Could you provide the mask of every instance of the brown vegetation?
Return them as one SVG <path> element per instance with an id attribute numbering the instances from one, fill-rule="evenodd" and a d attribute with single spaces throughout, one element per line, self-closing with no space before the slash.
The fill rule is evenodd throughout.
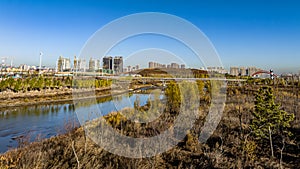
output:
<path id="1" fill-rule="evenodd" d="M 274 158 L 270 157 L 270 148 L 268 140 L 262 140 L 258 142 L 252 134 L 250 123 L 253 118 L 252 114 L 255 104 L 255 94 L 258 88 L 266 84 L 253 84 L 249 83 L 242 86 L 236 85 L 229 87 L 227 91 L 227 99 L 225 109 L 221 121 L 212 136 L 208 139 L 206 143 L 199 143 L 198 137 L 209 109 L 209 97 L 203 101 L 201 98 L 201 108 L 199 112 L 199 118 L 192 129 L 188 131 L 186 137 L 176 146 L 168 151 L 151 158 L 133 159 L 117 156 L 106 151 L 97 145 L 86 136 L 82 127 L 75 129 L 68 133 L 39 142 L 32 143 L 27 146 L 18 149 L 12 150 L 0 156 L 0 168 L 298 168 L 300 164 L 300 139 L 298 90 L 290 90 L 290 87 L 279 86 L 273 85 L 276 102 L 282 103 L 280 109 L 284 110 L 290 113 L 294 113 L 296 118 L 289 129 L 292 135 L 285 140 L 284 150 L 281 141 L 280 135 L 273 135 Z M 125 110 L 122 112 L 111 113 L 105 117 L 106 121 L 117 131 L 125 135 L 133 137 L 150 137 L 159 134 L 171 126 L 178 114 L 177 103 L 172 106 L 168 106 L 158 119 L 146 124 L 138 124 L 125 118 L 130 110 Z M 147 110 L 155 102 L 150 102 L 148 106 L 140 107 L 135 107 L 141 110 Z M 169 92 L 175 94 L 180 92 L 175 92 L 176 84 L 173 89 Z M 209 93 L 201 93 L 202 97 L 209 95 Z M 206 85 L 201 84 L 202 88 Z M 142 116 L 140 118 L 146 118 Z"/>

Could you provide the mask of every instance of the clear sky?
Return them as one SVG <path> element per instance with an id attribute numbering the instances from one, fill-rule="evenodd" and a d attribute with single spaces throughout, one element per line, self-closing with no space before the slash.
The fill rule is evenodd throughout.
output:
<path id="1" fill-rule="evenodd" d="M 61 55 L 72 58 L 74 55 L 78 55 L 81 49 L 90 36 L 101 27 L 113 20 L 123 16 L 139 12 L 160 12 L 172 14 L 188 20 L 194 24 L 207 35 L 216 48 L 225 67 L 233 66 L 255 66 L 267 69 L 272 68 L 278 72 L 298 72 L 300 68 L 300 2 L 288 0 L 271 0 L 267 1 L 259 0 L 196 0 L 192 1 L 186 0 L 80 0 L 0 0 L 0 57 L 9 57 L 13 56 L 15 65 L 23 63 L 34 65 L 39 65 L 39 52 L 43 50 L 44 56 L 43 65 L 50 66 L 54 66 L 57 58 Z M 122 49 L 118 53 L 122 55 L 122 51 L 127 49 Z"/>

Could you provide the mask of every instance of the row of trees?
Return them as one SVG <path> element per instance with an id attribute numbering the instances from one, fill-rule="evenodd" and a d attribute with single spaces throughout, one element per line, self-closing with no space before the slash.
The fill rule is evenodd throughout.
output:
<path id="1" fill-rule="evenodd" d="M 180 111 L 180 107 L 183 106 L 182 103 L 187 103 L 188 105 L 188 101 L 185 99 L 189 99 L 191 104 L 192 103 L 197 103 L 193 100 L 196 96 L 198 101 L 203 100 L 204 100 L 208 102 L 210 99 L 211 85 L 210 81 L 196 81 L 196 83 L 186 82 L 177 83 L 173 81 L 168 84 L 168 85 L 165 91 L 168 107 L 170 112 L 178 112 Z M 189 105 L 192 106 L 194 105 Z"/>
<path id="2" fill-rule="evenodd" d="M 45 77 L 42 76 L 38 77 L 29 77 L 21 79 L 18 79 L 8 78 L 0 81 L 0 92 L 7 91 L 9 90 L 15 92 L 24 92 L 37 90 L 40 91 L 44 89 L 51 89 L 70 88 L 74 87 L 79 88 L 89 88 L 93 87 L 97 88 L 110 86 L 112 82 L 111 81 L 111 80 L 96 79 L 82 80 L 75 80 L 74 81 L 72 77 L 61 78 L 53 77 Z"/>
<path id="3" fill-rule="evenodd" d="M 74 80 L 73 81 L 72 86 L 75 88 L 96 88 L 107 87 L 112 85 L 112 80 L 95 79 L 76 79 Z"/>

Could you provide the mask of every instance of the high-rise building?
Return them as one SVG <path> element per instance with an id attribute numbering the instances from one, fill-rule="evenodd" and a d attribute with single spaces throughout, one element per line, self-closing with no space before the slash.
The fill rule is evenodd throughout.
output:
<path id="1" fill-rule="evenodd" d="M 22 71 L 28 71 L 30 68 L 31 67 L 25 64 L 21 64 L 23 65 L 20 65 L 19 69 Z"/>
<path id="2" fill-rule="evenodd" d="M 149 62 L 149 68 L 171 68 L 178 69 L 180 68 L 185 69 L 185 65 L 183 64 L 179 65 L 178 63 L 172 63 L 168 65 L 155 62 Z M 138 65 L 134 68 L 139 69 Z"/>
<path id="3" fill-rule="evenodd" d="M 229 73 L 223 68 L 225 67 L 207 67 L 207 71 L 210 72 L 218 73 L 223 74 Z M 202 68 L 199 69 L 204 70 Z"/>
<path id="4" fill-rule="evenodd" d="M 89 63 L 89 71 L 93 72 L 94 71 L 98 71 L 100 68 L 100 60 L 96 59 L 90 58 Z"/>
<path id="5" fill-rule="evenodd" d="M 114 71 L 116 74 L 124 72 L 123 71 L 123 57 L 121 56 L 116 56 L 114 59 Z"/>
<path id="6" fill-rule="evenodd" d="M 61 56 L 60 56 L 57 62 L 57 71 L 59 72 L 70 71 L 71 69 L 71 62 L 69 58 L 64 58 Z"/>
<path id="7" fill-rule="evenodd" d="M 86 60 L 82 58 L 83 59 L 79 59 L 77 62 L 77 68 L 78 70 L 77 71 L 85 72 L 87 68 L 86 64 Z"/>
<path id="8" fill-rule="evenodd" d="M 155 62 L 149 62 L 149 68 L 163 68 L 163 64 Z M 138 64 L 136 68 L 138 67 L 139 68 Z"/>
<path id="9" fill-rule="evenodd" d="M 245 67 L 240 67 L 240 71 L 239 75 L 242 76 L 247 76 L 247 72 Z"/>
<path id="10" fill-rule="evenodd" d="M 103 60 L 103 69 L 112 70 L 113 70 L 113 60 L 111 56 L 106 56 L 108 57 L 104 57 Z"/>
<path id="11" fill-rule="evenodd" d="M 131 66 L 127 66 L 127 70 L 128 72 L 132 71 L 132 67 Z"/>
<path id="12" fill-rule="evenodd" d="M 237 67 L 230 67 L 230 75 L 237 76 L 239 75 L 239 68 Z"/>
<path id="13" fill-rule="evenodd" d="M 76 57 L 77 56 L 74 56 L 73 69 L 74 71 L 78 71 L 78 61 Z"/>
<path id="14" fill-rule="evenodd" d="M 179 64 L 175 63 L 171 63 L 171 68 L 178 69 L 179 68 Z"/>
<path id="15" fill-rule="evenodd" d="M 149 66 L 150 70 L 152 68 L 156 68 L 154 66 L 154 62 L 149 62 Z"/>
<path id="16" fill-rule="evenodd" d="M 135 68 L 137 70 L 139 70 L 139 65 L 136 65 Z"/>
<path id="17" fill-rule="evenodd" d="M 259 70 L 255 67 L 248 67 L 248 76 L 252 76 L 254 73 L 258 71 Z"/>
<path id="18" fill-rule="evenodd" d="M 59 56 L 58 60 L 57 61 L 57 72 L 62 72 L 62 68 L 63 60 L 62 56 Z"/>
<path id="19" fill-rule="evenodd" d="M 91 72 L 95 71 L 96 67 L 95 64 L 96 66 L 95 60 L 91 58 L 90 57 L 89 64 L 89 71 L 93 71 Z"/>

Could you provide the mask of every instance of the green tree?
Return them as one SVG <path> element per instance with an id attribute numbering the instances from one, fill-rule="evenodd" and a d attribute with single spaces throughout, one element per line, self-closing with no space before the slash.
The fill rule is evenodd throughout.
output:
<path id="1" fill-rule="evenodd" d="M 280 108 L 280 105 L 275 103 L 275 96 L 273 95 L 273 91 L 271 87 L 261 87 L 257 93 L 255 97 L 255 109 L 252 114 L 254 118 L 251 121 L 251 122 L 250 126 L 255 135 L 258 139 L 269 139 L 270 143 L 271 153 L 272 157 L 274 157 L 273 145 L 272 136 L 275 134 L 282 135 L 280 136 L 290 135 L 290 132 L 288 131 L 288 127 L 290 127 L 290 123 L 294 120 L 294 114 L 289 114 L 285 111 Z"/>
<path id="2" fill-rule="evenodd" d="M 13 89 L 14 87 L 13 91 L 15 92 L 18 92 L 22 90 L 22 80 L 21 79 L 17 79 L 14 83 Z"/>
<path id="3" fill-rule="evenodd" d="M 204 94 L 205 83 L 203 81 L 199 80 L 198 79 L 197 83 L 200 96 L 203 96 Z"/>
<path id="4" fill-rule="evenodd" d="M 181 98 L 179 86 L 175 83 L 177 82 L 171 81 L 167 86 L 166 91 L 165 89 L 165 94 L 167 99 L 167 103 L 168 107 L 171 112 L 179 112 L 180 107 L 181 103 Z"/>

